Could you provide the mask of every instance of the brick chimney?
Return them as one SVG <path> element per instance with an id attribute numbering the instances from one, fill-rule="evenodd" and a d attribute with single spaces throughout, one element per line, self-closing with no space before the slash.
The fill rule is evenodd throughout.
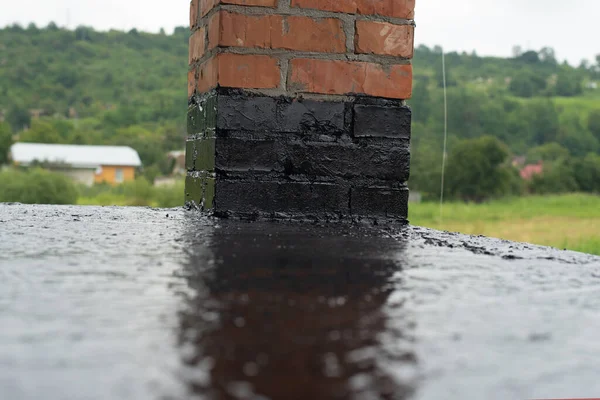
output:
<path id="1" fill-rule="evenodd" d="M 186 145 L 186 201 L 204 209 L 212 209 L 217 216 L 249 218 L 360 218 L 406 221 L 408 198 L 406 183 L 409 175 L 411 112 L 404 102 L 411 96 L 414 25 L 414 0 L 192 0 L 190 18 L 191 29 L 188 82 L 188 139 Z"/>

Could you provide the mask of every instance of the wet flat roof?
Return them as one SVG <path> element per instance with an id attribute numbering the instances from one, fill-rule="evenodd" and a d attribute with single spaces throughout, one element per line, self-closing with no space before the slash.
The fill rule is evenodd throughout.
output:
<path id="1" fill-rule="evenodd" d="M 598 376 L 600 313 L 600 257 L 484 238 L 444 233 L 416 227 L 400 228 L 335 224 L 246 222 L 215 220 L 192 211 L 91 207 L 0 205 L 0 391 L 5 399 L 426 399 L 599 397 L 600 391 Z"/>

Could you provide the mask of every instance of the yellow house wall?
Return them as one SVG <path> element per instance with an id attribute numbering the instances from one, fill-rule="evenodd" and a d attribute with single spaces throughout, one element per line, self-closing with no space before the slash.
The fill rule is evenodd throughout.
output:
<path id="1" fill-rule="evenodd" d="M 95 174 L 95 183 L 101 183 L 105 182 L 111 184 L 117 184 L 116 179 L 116 169 L 123 169 L 123 182 L 131 181 L 135 179 L 135 168 L 130 166 L 102 166 L 101 174 Z"/>

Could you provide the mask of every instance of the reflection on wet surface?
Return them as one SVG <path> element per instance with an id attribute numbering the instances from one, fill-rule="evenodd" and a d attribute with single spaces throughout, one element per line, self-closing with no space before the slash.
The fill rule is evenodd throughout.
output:
<path id="1" fill-rule="evenodd" d="M 394 230 L 356 226 L 215 221 L 194 213 L 176 210 L 0 205 L 0 399 L 423 399 L 591 397 L 600 395 L 597 376 L 600 345 L 595 336 L 600 327 L 600 259 L 580 254 L 414 228 Z"/>
<path id="2" fill-rule="evenodd" d="M 313 226 L 288 226 L 281 224 L 276 228 L 264 223 L 246 224 L 224 222 L 212 233 L 209 246 L 194 243 L 189 247 L 190 257 L 183 270 L 195 294 L 186 300 L 185 307 L 180 314 L 180 344 L 184 351 L 184 363 L 205 370 L 206 374 L 197 380 L 188 380 L 194 392 L 217 398 L 269 398 L 278 399 L 355 398 L 359 399 L 404 398 L 413 391 L 416 359 L 409 346 L 402 344 L 410 339 L 408 324 L 402 329 L 388 327 L 385 309 L 389 295 L 395 289 L 391 279 L 402 267 L 402 241 L 381 237 L 357 227 L 343 230 Z M 394 371 L 404 371 L 405 377 L 395 376 Z M 386 340 L 395 345 L 387 347 L 383 345 Z"/>

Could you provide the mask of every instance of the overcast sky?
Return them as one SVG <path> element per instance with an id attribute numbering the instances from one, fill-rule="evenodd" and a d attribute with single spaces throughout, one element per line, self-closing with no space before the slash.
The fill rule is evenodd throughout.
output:
<path id="1" fill-rule="evenodd" d="M 526 49 L 539 49 L 545 46 L 553 47 L 559 60 L 567 59 L 571 64 L 578 64 L 583 57 L 592 60 L 600 51 L 600 0 L 417 0 L 417 29 L 416 38 L 417 44 L 442 45 L 446 51 L 476 51 L 481 55 L 510 56 L 514 45 L 519 45 Z M 187 25 L 189 0 L 0 0 L 0 27 L 16 22 L 26 25 L 32 21 L 42 27 L 52 20 L 59 25 L 73 28 L 80 24 L 91 26 L 99 30 L 136 28 L 140 30 L 157 32 L 161 27 L 170 33 L 175 26 Z"/>

